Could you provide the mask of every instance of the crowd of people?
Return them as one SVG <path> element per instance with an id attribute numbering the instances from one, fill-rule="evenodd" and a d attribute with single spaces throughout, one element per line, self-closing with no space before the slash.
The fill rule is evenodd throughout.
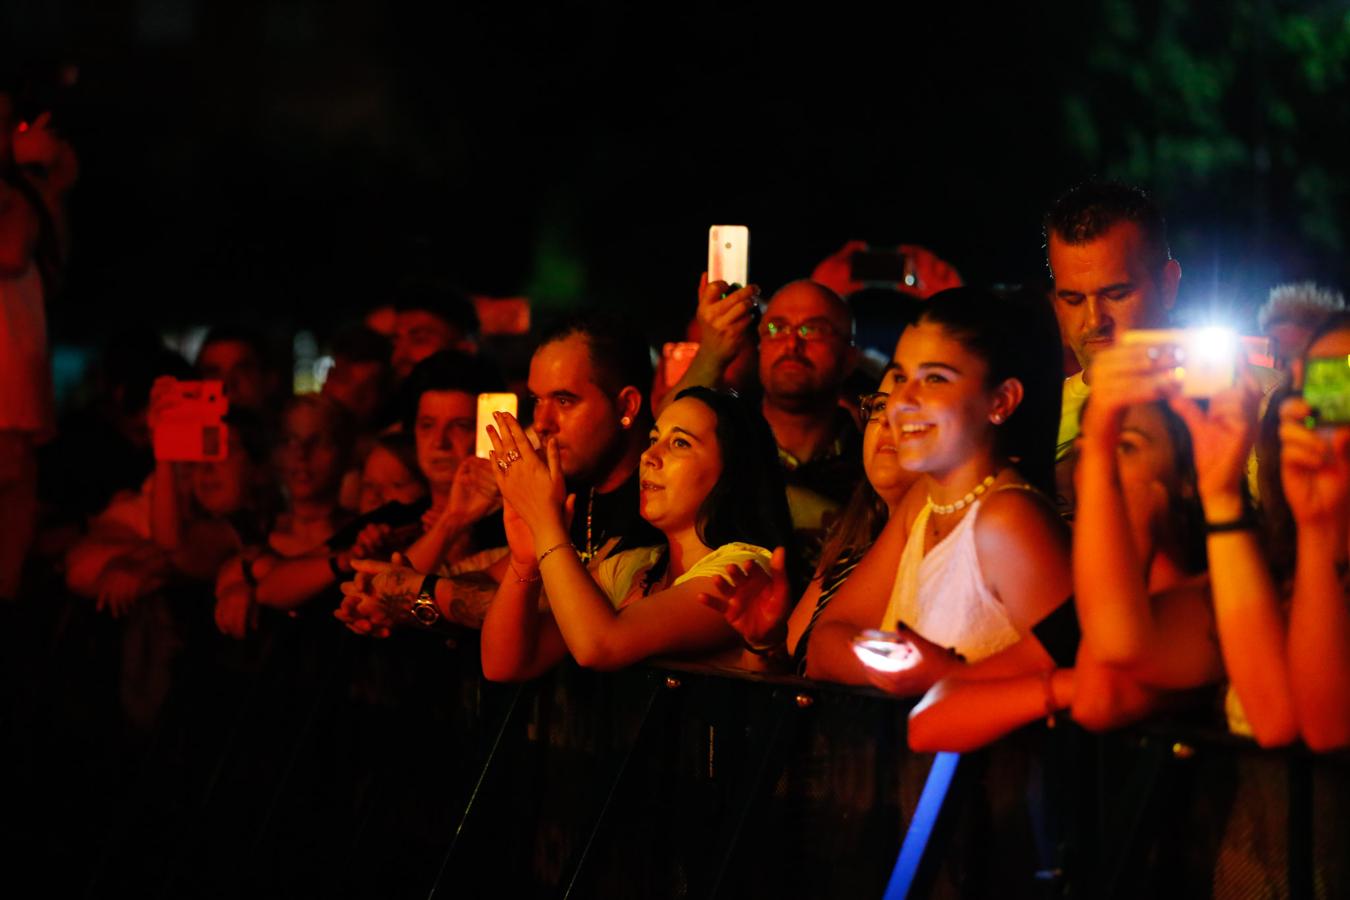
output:
<path id="1" fill-rule="evenodd" d="M 44 496 L 43 526 L 68 525 L 60 559 L 68 588 L 116 618 L 168 586 L 197 582 L 213 593 L 218 630 L 237 639 L 260 627 L 262 611 L 329 610 L 352 631 L 377 640 L 397 629 L 478 629 L 484 675 L 491 680 L 531 680 L 568 658 L 607 671 L 666 656 L 863 686 L 914 699 L 908 740 L 918 750 L 973 749 L 1033 721 L 1067 718 L 1089 729 L 1117 729 L 1219 687 L 1228 726 L 1268 747 L 1300 741 L 1317 751 L 1350 745 L 1350 615 L 1345 594 L 1350 521 L 1350 429 L 1302 396 L 1307 361 L 1350 356 L 1350 317 L 1339 294 L 1307 284 L 1275 288 L 1259 322 L 1272 344 L 1264 367 L 1235 358 L 1230 383 L 1197 397 L 1188 387 L 1189 350 L 1180 337 L 1139 343 L 1130 332 L 1167 327 L 1182 278 L 1160 211 L 1141 189 L 1103 181 L 1080 184 L 1055 201 L 1043 221 L 1050 283 L 1011 290 L 973 287 L 921 248 L 905 248 L 907 278 L 883 290 L 853 283 L 835 259 L 775 291 L 702 279 L 692 304 L 697 353 L 681 373 L 623 318 L 585 312 L 551 324 L 534 346 L 520 399 L 528 415 L 488 409 L 490 451 L 477 453 L 481 398 L 520 382 L 483 347 L 472 300 L 430 281 L 403 285 L 330 343 L 334 363 L 319 393 L 289 396 L 263 334 L 225 325 L 209 332 L 192 365 L 152 339 L 108 348 L 91 421 L 67 427 L 42 458 L 61 461 L 96 450 L 107 461 L 87 483 L 51 485 L 37 476 L 38 447 L 56 430 L 43 356 L 42 300 L 58 283 L 62 253 L 61 196 L 75 180 L 73 153 L 38 123 L 13 141 L 9 110 L 0 108 L 0 315 L 0 517 L 0 596 L 16 596 Z M 156 459 L 150 450 L 189 381 L 223 385 L 222 452 L 193 463 Z M 857 334 L 886 345 L 864 354 Z"/>

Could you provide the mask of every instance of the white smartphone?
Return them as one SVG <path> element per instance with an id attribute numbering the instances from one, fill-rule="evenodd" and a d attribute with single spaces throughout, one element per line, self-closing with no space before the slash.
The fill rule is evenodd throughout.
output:
<path id="1" fill-rule="evenodd" d="M 476 456 L 487 459 L 493 447 L 487 432 L 487 426 L 493 423 L 493 415 L 497 412 L 507 412 L 514 416 L 518 415 L 518 397 L 513 393 L 483 393 L 478 395 L 477 414 Z"/>
<path id="2" fill-rule="evenodd" d="M 708 260 L 707 269 L 709 281 L 721 280 L 730 285 L 745 286 L 748 282 L 748 264 L 749 230 L 747 226 L 739 225 L 713 225 L 709 230 Z"/>
<path id="3" fill-rule="evenodd" d="M 1136 330 L 1125 331 L 1122 340 L 1124 345 L 1144 345 L 1160 353 L 1169 348 L 1174 354 L 1184 396 L 1195 398 L 1209 397 L 1232 386 L 1236 377 L 1236 364 L 1240 347 L 1237 336 L 1232 330 L 1219 327 L 1202 327 L 1185 329 Z"/>
<path id="4" fill-rule="evenodd" d="M 899 672 L 911 668 L 919 662 L 918 654 L 914 646 L 899 632 L 876 630 L 865 630 L 854 637 L 852 644 L 853 653 L 863 665 L 881 672 Z"/>

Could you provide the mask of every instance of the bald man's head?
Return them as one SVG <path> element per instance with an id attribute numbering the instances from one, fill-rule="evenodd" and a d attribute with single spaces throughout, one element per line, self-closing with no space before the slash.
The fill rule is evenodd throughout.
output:
<path id="1" fill-rule="evenodd" d="M 852 344 L 853 320 L 849 307 L 834 291 L 816 282 L 801 280 L 787 284 L 774 294 L 767 307 L 760 328 L 759 374 L 767 402 L 791 412 L 833 406 L 843 382 L 856 362 L 856 352 Z"/>

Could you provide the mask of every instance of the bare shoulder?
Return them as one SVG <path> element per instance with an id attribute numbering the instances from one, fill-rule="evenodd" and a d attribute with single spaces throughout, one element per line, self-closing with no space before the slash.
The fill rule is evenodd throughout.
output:
<path id="1" fill-rule="evenodd" d="M 1000 552 L 1035 541 L 1069 542 L 1069 531 L 1046 497 L 1033 489 L 1010 486 L 990 494 L 980 505 L 974 527 L 978 549 Z"/>

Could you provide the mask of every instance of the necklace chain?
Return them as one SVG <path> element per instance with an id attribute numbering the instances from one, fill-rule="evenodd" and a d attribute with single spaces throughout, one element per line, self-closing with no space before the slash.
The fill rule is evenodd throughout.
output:
<path id="1" fill-rule="evenodd" d="M 582 562 L 588 562 L 594 557 L 594 550 L 592 540 L 592 535 L 593 507 L 595 495 L 595 488 L 589 488 L 586 517 L 586 535 L 585 550 L 582 556 Z"/>
<path id="2" fill-rule="evenodd" d="M 958 511 L 970 505 L 993 485 L 997 472 L 988 476 L 961 498 L 950 504 L 934 504 L 930 493 L 927 499 L 933 513 L 939 515 L 947 515 Z"/>

